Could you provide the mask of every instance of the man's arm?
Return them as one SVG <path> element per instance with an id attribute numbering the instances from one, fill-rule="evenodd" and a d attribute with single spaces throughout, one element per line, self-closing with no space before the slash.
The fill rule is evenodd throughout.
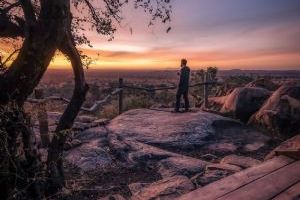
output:
<path id="1" fill-rule="evenodd" d="M 178 76 L 182 75 L 181 74 L 181 70 L 178 70 L 177 73 Z"/>

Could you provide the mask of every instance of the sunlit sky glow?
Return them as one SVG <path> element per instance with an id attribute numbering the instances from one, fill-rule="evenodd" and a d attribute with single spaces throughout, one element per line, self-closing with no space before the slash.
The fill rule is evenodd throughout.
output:
<path id="1" fill-rule="evenodd" d="M 82 47 L 79 48 L 96 60 L 90 68 L 111 69 L 126 69 L 130 68 L 139 69 L 173 69 L 177 67 L 181 58 L 187 58 L 191 67 L 198 68 L 210 65 L 226 69 L 238 68 L 243 69 L 300 69 L 300 0 L 173 0 L 173 11 L 171 24 L 164 25 L 157 22 L 153 27 L 148 27 L 148 19 L 142 11 L 137 11 L 132 8 L 126 8 L 123 13 L 124 19 L 119 27 L 114 40 L 110 42 L 105 38 L 93 32 L 86 32 L 94 48 Z M 67 62 L 62 56 L 58 56 L 51 64 L 51 68 L 59 68 L 68 66 Z M 169 25 L 173 28 L 167 35 L 166 30 Z M 129 32 L 131 27 L 134 33 Z"/>

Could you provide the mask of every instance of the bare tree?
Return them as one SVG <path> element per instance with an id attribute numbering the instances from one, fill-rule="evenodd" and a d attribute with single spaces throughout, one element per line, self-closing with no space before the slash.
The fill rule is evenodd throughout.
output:
<path id="1" fill-rule="evenodd" d="M 0 110 L 1 118 L 0 129 L 1 133 L 0 164 L 1 176 L 0 188 L 2 197 L 17 199 L 31 194 L 30 198 L 40 199 L 47 195 L 52 195 L 60 190 L 64 185 L 63 162 L 62 157 L 64 144 L 68 133 L 85 99 L 88 88 L 84 75 L 84 71 L 81 56 L 76 46 L 83 44 L 91 45 L 88 39 L 84 34 L 85 29 L 93 30 L 112 39 L 118 25 L 122 20 L 122 8 L 126 5 L 133 5 L 136 9 L 140 8 L 152 16 L 149 25 L 158 20 L 164 23 L 169 22 L 171 10 L 170 0 L 54 0 L 0 0 L 0 38 L 11 38 L 22 42 L 21 47 L 13 61 L 0 75 Z M 52 58 L 57 50 L 61 51 L 71 62 L 75 79 L 75 85 L 72 98 L 60 120 L 48 150 L 47 169 L 45 173 L 36 152 L 32 145 L 31 137 L 32 133 L 28 125 L 29 121 L 22 109 L 24 102 L 41 80 Z M 22 138 L 23 155 L 19 154 L 16 146 L 18 138 Z M 48 181 L 43 185 L 43 178 Z M 1 58 L 1 65 L 5 62 Z"/>

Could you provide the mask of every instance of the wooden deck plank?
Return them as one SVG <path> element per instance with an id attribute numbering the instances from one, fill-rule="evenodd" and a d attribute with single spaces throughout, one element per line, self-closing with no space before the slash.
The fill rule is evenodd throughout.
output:
<path id="1" fill-rule="evenodd" d="M 300 182 L 298 182 L 287 190 L 280 194 L 276 197 L 271 200 L 295 200 L 300 199 Z"/>
<path id="2" fill-rule="evenodd" d="M 284 167 L 259 179 L 244 186 L 222 197 L 218 198 L 218 200 L 241 200 L 239 199 L 248 200 L 267 200 L 271 199 L 282 192 L 290 187 L 299 181 L 300 181 L 300 161 L 296 161 L 287 166 Z"/>
<path id="3" fill-rule="evenodd" d="M 182 196 L 177 199 L 181 200 L 212 200 L 222 196 L 230 192 L 251 182 L 260 178 L 281 168 L 293 162 L 295 160 L 283 156 L 279 156 L 272 159 L 261 164 L 237 173 L 208 185 L 204 187 L 191 192 Z"/>

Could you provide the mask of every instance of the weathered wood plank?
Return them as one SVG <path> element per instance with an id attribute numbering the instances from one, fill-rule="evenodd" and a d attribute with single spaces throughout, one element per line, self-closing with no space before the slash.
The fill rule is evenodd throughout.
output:
<path id="1" fill-rule="evenodd" d="M 298 182 L 287 190 L 282 193 L 276 197 L 271 200 L 293 200 L 300 199 L 300 182 Z"/>
<path id="2" fill-rule="evenodd" d="M 293 162 L 295 160 L 282 156 L 280 156 L 265 162 L 261 164 L 245 170 L 234 174 L 219 181 L 213 183 L 182 196 L 177 199 L 182 200 L 195 200 L 193 199 L 202 200 L 212 200 L 222 196 L 230 192 L 251 182 L 260 178 L 281 168 Z"/>
<path id="3" fill-rule="evenodd" d="M 282 192 L 290 187 L 299 181 L 300 181 L 300 161 L 296 161 L 274 172 L 269 174 L 234 191 L 222 197 L 218 198 L 218 200 L 237 200 L 241 199 L 246 200 L 267 200 L 271 199 Z"/>

